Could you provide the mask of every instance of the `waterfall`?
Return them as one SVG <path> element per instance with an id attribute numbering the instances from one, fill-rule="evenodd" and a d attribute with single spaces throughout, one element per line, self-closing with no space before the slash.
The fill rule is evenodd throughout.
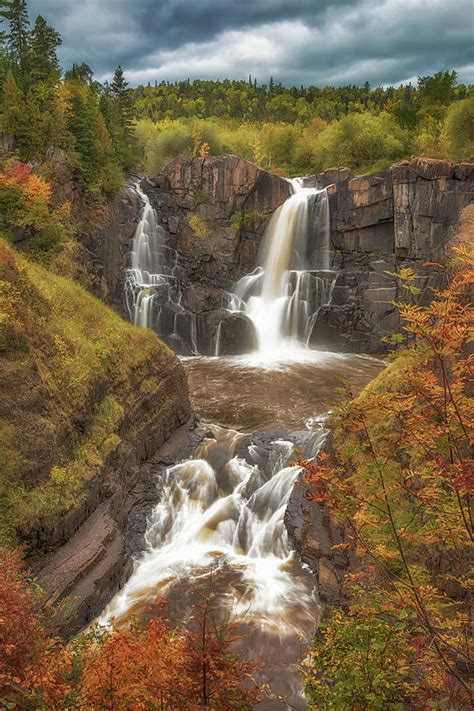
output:
<path id="1" fill-rule="evenodd" d="M 335 273 L 329 269 L 330 249 L 329 201 L 326 189 L 304 188 L 301 179 L 292 179 L 292 194 L 281 207 L 275 211 L 265 233 L 260 259 L 260 264 L 253 273 L 242 278 L 225 297 L 225 307 L 230 310 L 244 312 L 254 323 L 258 335 L 259 350 L 265 353 L 280 352 L 288 343 L 305 345 L 309 338 L 319 309 L 330 302 L 335 281 Z"/>
<path id="2" fill-rule="evenodd" d="M 158 590 L 164 594 L 168 587 L 193 579 L 197 580 L 210 565 L 222 569 L 230 567 L 238 572 L 240 596 L 230 601 L 232 617 L 238 620 L 254 621 L 280 636 L 295 633 L 295 618 L 314 621 L 314 602 L 312 590 L 296 576 L 287 575 L 293 559 L 284 522 L 284 516 L 294 483 L 300 472 L 300 467 L 291 464 L 295 446 L 290 441 L 278 440 L 272 441 L 270 451 L 255 445 L 248 447 L 246 459 L 236 454 L 247 436 L 215 425 L 209 425 L 212 435 L 204 440 L 194 458 L 172 467 L 165 474 L 160 501 L 149 518 L 146 536 L 146 551 L 138 562 L 130 579 L 106 609 L 101 619 L 102 623 L 125 616 L 138 606 L 146 607 L 156 596 Z M 320 429 L 310 434 L 306 446 L 308 453 L 315 454 L 325 437 L 325 432 Z"/>
<path id="3" fill-rule="evenodd" d="M 185 310 L 182 304 L 182 296 L 180 282 L 176 275 L 178 264 L 178 252 L 167 244 L 168 236 L 164 229 L 159 225 L 156 212 L 146 194 L 137 183 L 134 187 L 144 205 L 134 237 L 129 267 L 126 272 L 125 281 L 125 297 L 130 320 L 136 325 L 155 330 L 159 336 L 177 351 L 194 355 L 198 355 L 198 325 L 196 315 Z"/>

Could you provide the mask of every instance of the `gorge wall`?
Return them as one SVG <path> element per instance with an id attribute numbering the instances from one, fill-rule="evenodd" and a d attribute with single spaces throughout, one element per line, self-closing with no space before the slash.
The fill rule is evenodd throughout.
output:
<path id="1" fill-rule="evenodd" d="M 474 162 L 464 162 L 456 165 L 448 161 L 418 158 L 409 162 L 405 161 L 374 175 L 356 177 L 347 169 L 330 170 L 307 180 L 328 188 L 330 202 L 331 234 L 334 267 L 338 272 L 331 305 L 321 308 L 311 339 L 314 345 L 325 343 L 330 349 L 354 352 L 384 352 L 382 338 L 400 330 L 399 312 L 390 302 L 410 300 L 422 304 L 431 298 L 431 288 L 443 286 L 442 275 L 431 267 L 424 266 L 426 262 L 444 262 L 449 242 L 455 232 L 462 210 L 474 200 Z M 403 267 L 411 267 L 417 275 L 413 285 L 420 289 L 419 295 L 410 295 L 397 281 L 385 272 L 398 272 Z"/>
<path id="2" fill-rule="evenodd" d="M 158 495 L 154 475 L 161 465 L 180 457 L 194 437 L 185 371 L 175 354 L 150 332 L 130 325 L 73 281 L 61 277 L 30 261 L 0 239 L 0 293 L 3 309 L 0 333 L 0 456 L 2 471 L 0 486 L 2 513 L 0 520 L 0 544 L 20 545 L 44 592 L 47 607 L 62 603 L 57 619 L 58 628 L 71 635 L 96 615 L 115 592 L 130 566 L 131 554 L 140 547 L 147 513 Z"/>
<path id="3" fill-rule="evenodd" d="M 314 346 L 343 351 L 382 353 L 386 349 L 380 339 L 399 330 L 398 310 L 390 302 L 410 298 L 422 303 L 431 297 L 430 287 L 439 286 L 441 277 L 434 269 L 424 266 L 425 262 L 442 262 L 462 209 L 474 199 L 474 163 L 466 162 L 456 165 L 448 161 L 425 159 L 405 161 L 377 174 L 356 177 L 347 169 L 331 169 L 319 175 L 305 177 L 305 185 L 327 186 L 330 200 L 332 264 L 337 276 L 331 305 L 321 308 L 310 341 Z M 289 195 L 289 185 L 284 179 L 266 172 L 235 156 L 198 158 L 177 158 L 168 165 L 160 176 L 143 181 L 142 186 L 156 210 L 169 244 L 178 253 L 176 274 L 182 286 L 182 303 L 185 309 L 197 317 L 198 349 L 201 353 L 211 352 L 217 324 L 222 320 L 230 325 L 224 341 L 231 349 L 237 347 L 235 333 L 248 327 L 221 309 L 223 295 L 236 281 L 255 267 L 260 244 L 269 216 Z M 413 268 L 417 275 L 414 284 L 421 289 L 419 296 L 408 295 L 388 273 L 407 266 Z M 185 353 L 190 341 L 185 333 L 183 347 Z"/>

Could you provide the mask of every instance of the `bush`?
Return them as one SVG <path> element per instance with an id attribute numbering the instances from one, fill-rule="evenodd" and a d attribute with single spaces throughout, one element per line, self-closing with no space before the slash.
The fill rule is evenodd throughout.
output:
<path id="1" fill-rule="evenodd" d="M 390 115 L 383 113 L 377 116 L 367 113 L 362 114 L 352 114 L 332 123 L 315 138 L 313 153 L 313 167 L 317 172 L 332 166 L 346 166 L 358 172 L 368 172 L 376 162 L 380 165 L 380 161 L 386 161 L 387 166 L 400 159 L 409 155 L 411 151 L 411 144 L 408 132 L 401 129 Z"/>
<path id="2" fill-rule="evenodd" d="M 474 159 L 474 96 L 457 103 L 452 104 L 448 110 L 445 125 L 445 138 L 448 156 L 453 160 L 468 159 Z"/>

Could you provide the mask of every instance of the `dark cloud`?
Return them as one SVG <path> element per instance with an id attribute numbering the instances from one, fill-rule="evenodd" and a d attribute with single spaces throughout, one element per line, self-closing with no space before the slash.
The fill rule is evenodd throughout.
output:
<path id="1" fill-rule="evenodd" d="M 292 0 L 142 0 L 138 3 L 126 0 L 29 0 L 31 17 L 41 12 L 63 35 L 61 58 L 64 65 L 85 61 L 93 67 L 99 79 L 107 77 L 119 63 L 126 68 L 131 83 L 180 78 L 246 78 L 249 73 L 266 82 L 271 75 L 286 84 L 325 84 L 362 83 L 367 80 L 376 85 L 397 83 L 442 69 L 456 69 L 463 81 L 474 82 L 474 56 L 472 40 L 473 8 L 471 0 L 456 0 L 455 8 L 444 0 Z"/>

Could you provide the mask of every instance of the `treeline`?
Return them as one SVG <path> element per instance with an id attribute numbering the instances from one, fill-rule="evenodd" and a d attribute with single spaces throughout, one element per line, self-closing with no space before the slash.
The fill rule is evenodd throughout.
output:
<path id="1" fill-rule="evenodd" d="M 61 41 L 59 33 L 40 15 L 30 24 L 26 0 L 0 0 L 0 131 L 4 152 L 13 151 L 21 160 L 42 163 L 46 171 L 58 164 L 66 164 L 86 192 L 98 197 L 115 194 L 122 181 L 124 172 L 134 165 L 133 136 L 130 95 L 121 68 L 117 67 L 112 84 L 103 86 L 93 80 L 93 72 L 87 64 L 75 65 L 62 76 L 57 54 Z"/>
<path id="2" fill-rule="evenodd" d="M 417 89 L 411 85 L 371 90 L 369 85 L 319 89 L 315 87 L 287 89 L 279 85 L 258 86 L 254 83 L 198 81 L 167 84 L 132 90 L 140 162 L 147 173 L 156 173 L 171 159 L 181 153 L 237 154 L 268 169 L 287 174 L 315 173 L 335 165 L 347 166 L 360 173 L 386 168 L 396 161 L 415 154 L 456 160 L 474 157 L 474 98 L 471 87 L 457 83 L 456 71 L 446 71 L 419 78 Z"/>
<path id="3" fill-rule="evenodd" d="M 386 111 L 394 115 L 401 127 L 412 128 L 418 123 L 427 104 L 448 105 L 454 101 L 466 99 L 471 94 L 472 87 L 456 83 L 456 72 L 438 72 L 435 76 L 420 77 L 417 88 L 410 84 L 394 87 L 372 89 L 367 81 L 363 86 L 350 85 L 341 87 L 296 87 L 288 88 L 274 82 L 272 77 L 269 84 L 258 85 L 257 80 L 239 81 L 226 80 L 222 81 L 202 80 L 157 83 L 153 86 L 140 86 L 132 91 L 137 118 L 157 121 L 192 117 L 205 118 L 213 117 L 261 122 L 307 122 L 314 118 L 320 118 L 327 122 L 355 113 Z"/>

